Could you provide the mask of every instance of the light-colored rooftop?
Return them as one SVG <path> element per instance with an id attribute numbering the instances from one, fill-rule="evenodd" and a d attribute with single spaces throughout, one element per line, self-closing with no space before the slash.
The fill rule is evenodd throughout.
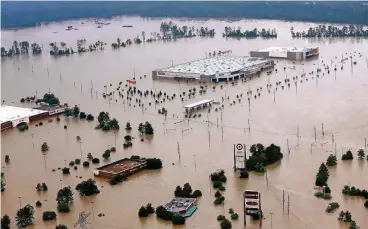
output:
<path id="1" fill-rule="evenodd" d="M 178 213 L 182 211 L 187 211 L 192 205 L 196 200 L 196 198 L 175 198 L 172 200 L 163 207 L 165 207 L 167 211 Z"/>
<path id="2" fill-rule="evenodd" d="M 213 102 L 215 100 L 203 100 L 190 104 L 186 105 L 185 108 L 193 108 L 204 104 Z"/>
<path id="3" fill-rule="evenodd" d="M 225 55 L 221 56 L 217 56 L 185 63 L 162 69 L 157 70 L 161 72 L 182 73 L 188 73 L 204 75 L 213 75 L 217 73 L 224 73 L 236 71 L 241 70 L 246 70 L 253 67 L 255 65 L 262 64 L 268 62 L 268 60 L 262 58 L 239 56 L 234 56 Z"/>
<path id="4" fill-rule="evenodd" d="M 316 47 L 305 47 L 301 48 L 295 47 L 280 47 L 272 46 L 267 48 L 256 50 L 259 52 L 291 52 L 300 52 L 307 51 L 311 49 L 318 48 Z"/>
<path id="5" fill-rule="evenodd" d="M 0 115 L 0 119 L 1 123 L 3 123 L 9 121 L 13 121 L 18 119 L 33 116 L 42 113 L 46 113 L 47 111 L 40 110 L 28 108 L 24 108 L 18 107 L 13 106 L 1 105 Z"/>

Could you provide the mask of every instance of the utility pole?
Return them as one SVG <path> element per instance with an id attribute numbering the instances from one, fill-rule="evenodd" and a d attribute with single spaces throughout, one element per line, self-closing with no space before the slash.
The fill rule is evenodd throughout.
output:
<path id="1" fill-rule="evenodd" d="M 365 138 L 365 145 L 364 143 L 365 147 L 365 151 L 367 148 L 367 138 Z"/>
<path id="2" fill-rule="evenodd" d="M 177 150 L 179 158 L 179 162 L 180 160 L 180 146 L 178 141 L 177 144 Z"/>
<path id="3" fill-rule="evenodd" d="M 194 153 L 193 157 L 194 155 L 194 160 L 195 172 L 196 170 L 196 155 Z"/>
<path id="4" fill-rule="evenodd" d="M 336 141 L 335 143 L 335 157 L 337 157 L 337 150 L 336 147 L 337 149 L 336 145 Z"/>
<path id="5" fill-rule="evenodd" d="M 322 134 L 324 137 L 325 132 L 324 134 L 324 127 L 322 122 Z"/>
<path id="6" fill-rule="evenodd" d="M 222 142 L 223 140 L 223 121 L 222 108 L 221 111 L 221 120 L 222 134 Z"/>
<path id="7" fill-rule="evenodd" d="M 275 90 L 273 94 L 274 94 L 274 104 L 275 102 Z"/>
<path id="8" fill-rule="evenodd" d="M 314 138 L 316 142 L 316 127 L 314 125 Z"/>
<path id="9" fill-rule="evenodd" d="M 288 214 L 289 216 L 290 210 L 290 197 L 288 193 L 288 204 L 287 202 L 288 206 L 288 210 L 287 208 Z"/>
<path id="10" fill-rule="evenodd" d="M 209 123 L 210 125 L 209 120 L 209 114 L 207 114 L 207 118 L 208 128 L 208 134 L 209 146 L 210 148 L 210 141 L 211 143 L 210 138 L 210 128 Z"/>
<path id="11" fill-rule="evenodd" d="M 290 154 L 289 141 L 287 138 L 287 146 L 288 154 Z"/>
<path id="12" fill-rule="evenodd" d="M 271 229 L 273 228 L 272 219 L 272 215 L 275 213 L 270 212 L 271 220 Z"/>
<path id="13" fill-rule="evenodd" d="M 268 174 L 266 169 L 266 177 L 267 187 L 268 185 Z"/>
<path id="14" fill-rule="evenodd" d="M 250 134 L 250 121 L 248 117 L 248 131 Z"/>
<path id="15" fill-rule="evenodd" d="M 285 202 L 285 193 L 283 189 L 282 203 L 283 209 L 284 212 Z"/>

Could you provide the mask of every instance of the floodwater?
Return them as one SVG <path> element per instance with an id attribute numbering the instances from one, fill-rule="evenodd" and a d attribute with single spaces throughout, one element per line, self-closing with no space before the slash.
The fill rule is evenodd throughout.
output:
<path id="1" fill-rule="evenodd" d="M 133 38 L 144 30 L 148 39 L 151 32 L 158 32 L 161 20 L 126 17 L 112 19 L 111 24 L 100 29 L 91 21 L 76 21 L 53 23 L 39 27 L 2 32 L 2 46 L 9 47 L 14 40 L 40 43 L 46 48 L 50 42 L 64 42 L 75 47 L 77 39 L 84 38 L 91 42 L 101 40 L 108 43 L 105 50 L 55 58 L 50 57 L 44 49 L 43 55 L 32 57 L 23 56 L 2 60 L 1 79 L 1 100 L 5 100 L 5 104 L 31 107 L 35 104 L 20 104 L 20 98 L 35 95 L 41 96 L 49 90 L 70 105 L 78 104 L 82 111 L 96 115 L 101 111 L 107 111 L 120 122 L 121 130 L 114 134 L 95 130 L 96 123 L 63 117 L 60 123 L 44 121 L 44 125 L 37 128 L 33 122 L 28 131 L 21 133 L 16 129 L 1 133 L 2 169 L 5 173 L 6 189 L 1 195 L 1 214 L 9 214 L 14 222 L 14 216 L 20 205 L 30 204 L 34 206 L 37 200 L 42 201 L 43 206 L 36 209 L 34 228 L 54 228 L 56 223 L 42 223 L 42 211 L 56 210 L 56 193 L 61 186 L 73 187 L 82 180 L 93 177 L 93 164 L 88 170 L 81 166 L 66 176 L 51 170 L 82 156 L 84 161 L 88 152 L 99 158 L 107 147 L 116 145 L 118 151 L 112 154 L 110 161 L 114 161 L 134 154 L 147 157 L 160 157 L 165 165 L 161 171 L 139 172 L 121 185 L 111 186 L 103 179 L 96 180 L 102 192 L 96 196 L 80 198 L 75 192 L 71 213 L 58 215 L 57 223 L 67 224 L 70 229 L 77 220 L 80 211 L 94 212 L 89 218 L 88 228 L 100 229 L 119 228 L 173 228 L 171 222 L 164 222 L 153 216 L 141 220 L 137 217 L 139 207 L 150 202 L 154 206 L 163 205 L 172 198 L 175 187 L 189 182 L 194 189 L 200 189 L 204 195 L 198 202 L 198 209 L 186 222 L 186 228 L 219 228 L 216 216 L 222 214 L 229 218 L 228 209 L 233 207 L 240 216 L 239 221 L 233 221 L 233 228 L 243 228 L 242 203 L 242 194 L 245 189 L 259 190 L 262 195 L 262 207 L 265 217 L 262 228 L 271 228 L 271 212 L 273 228 L 291 229 L 302 228 L 347 228 L 337 220 L 339 210 L 349 210 L 357 223 L 363 228 L 368 226 L 368 211 L 363 207 L 364 199 L 342 196 L 341 191 L 345 184 L 368 190 L 368 160 L 357 160 L 356 150 L 364 147 L 364 140 L 368 135 L 368 40 L 355 38 L 323 39 L 292 39 L 288 31 L 292 25 L 298 31 L 317 24 L 307 23 L 260 20 L 222 21 L 181 20 L 173 19 L 174 23 L 198 27 L 205 26 L 216 29 L 216 38 L 202 38 L 181 39 L 177 41 L 135 45 L 121 50 L 111 50 L 110 44 L 119 36 L 122 40 Z M 214 91 L 209 83 L 206 94 L 196 96 L 182 103 L 178 95 L 194 86 L 199 90 L 199 84 L 168 81 L 151 81 L 151 70 L 205 57 L 205 53 L 217 50 L 232 50 L 234 55 L 248 55 L 249 51 L 270 46 L 319 46 L 320 55 L 318 59 L 302 62 L 276 60 L 277 73 L 268 75 L 264 72 L 260 77 L 234 86 L 222 82 L 223 90 L 218 85 Z M 282 162 L 269 168 L 267 176 L 251 173 L 249 180 L 239 179 L 233 171 L 233 147 L 235 143 L 251 144 L 258 143 L 280 145 L 284 154 Z M 147 110 L 142 111 L 133 97 L 130 108 L 125 100 L 117 97 L 110 101 L 102 98 L 102 92 L 115 90 L 119 82 L 132 78 L 134 70 L 137 80 L 136 88 L 143 90 L 164 91 L 170 95 L 176 93 L 176 99 L 154 106 L 154 99 L 149 96 L 142 99 Z M 327 214 L 325 210 L 329 201 L 315 198 L 314 179 L 319 166 L 332 153 L 336 153 L 338 157 L 350 147 L 356 158 L 349 162 L 339 161 L 335 168 L 330 169 L 329 185 L 332 190 L 332 201 L 340 203 L 340 207 L 334 214 Z M 279 37 L 275 39 L 224 39 L 220 34 L 226 25 L 247 29 L 260 28 L 276 28 Z M 202 110 L 202 117 L 180 122 L 184 115 L 183 105 L 204 99 L 214 99 L 220 101 L 222 96 L 229 96 L 230 100 L 225 102 L 221 120 L 221 112 Z M 224 205 L 214 206 L 214 190 L 210 189 L 209 173 L 221 168 L 225 170 L 228 178 L 224 195 L 226 199 Z M 155 131 L 154 137 L 139 142 L 138 124 L 145 121 L 151 122 Z M 132 125 L 133 147 L 128 149 L 122 147 L 126 132 L 123 127 L 128 120 Z M 290 78 L 291 86 L 273 92 L 277 81 L 283 81 L 286 77 Z M 246 92 L 250 89 L 254 92 L 262 86 L 261 97 L 251 97 L 249 110 Z M 354 51 L 353 61 L 357 61 L 357 65 L 352 65 L 349 58 L 341 71 L 341 55 L 347 56 Z M 50 190 L 38 194 L 34 187 L 40 182 L 46 182 Z M 44 141 L 51 147 L 44 158 L 39 147 Z M 322 64 L 332 65 L 338 67 L 328 75 Z M 248 218 L 247 228 L 260 228 L 257 221 L 253 222 Z M 164 106 L 168 111 L 167 119 L 156 110 Z M 242 100 L 233 106 L 228 105 L 242 92 Z M 4 154 L 10 154 L 11 164 L 4 164 Z M 65 31 L 68 24 L 80 29 L 76 31 Z M 320 77 L 316 79 L 316 70 L 319 65 L 323 69 Z M 300 82 L 300 76 L 304 71 L 309 81 Z M 268 82 L 273 85 L 270 93 L 265 89 Z M 290 195 L 290 212 L 287 214 L 287 199 Z M 285 193 L 285 210 L 282 205 L 283 189 Z M 296 88 L 292 76 L 299 76 Z M 134 28 L 121 28 L 125 24 L 132 24 Z M 317 141 L 314 140 L 314 126 L 317 131 Z M 78 135 L 82 138 L 82 143 L 75 141 Z M 180 146 L 180 162 L 178 155 L 178 142 Z M 291 149 L 288 155 L 287 138 Z M 323 122 L 325 136 L 321 135 Z M 99 218 L 98 213 L 106 214 Z M 69 125 L 65 131 L 63 125 Z"/>

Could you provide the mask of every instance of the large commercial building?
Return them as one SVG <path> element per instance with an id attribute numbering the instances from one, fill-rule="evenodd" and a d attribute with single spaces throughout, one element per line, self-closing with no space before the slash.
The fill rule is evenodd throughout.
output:
<path id="1" fill-rule="evenodd" d="M 49 117 L 55 115 L 65 112 L 67 107 L 60 105 L 42 106 L 35 108 L 27 108 L 17 107 L 13 106 L 1 105 L 0 115 L 1 127 L 1 131 L 11 128 L 16 127 L 20 124 L 28 123 L 41 120 Z"/>
<path id="2" fill-rule="evenodd" d="M 274 64 L 274 60 L 269 60 L 262 58 L 231 56 L 217 56 L 185 63 L 153 71 L 152 74 L 153 79 L 166 78 L 180 80 L 197 80 L 207 82 L 212 82 L 227 81 L 246 77 L 260 72 L 267 69 L 273 68 Z"/>
<path id="3" fill-rule="evenodd" d="M 291 60 L 304 60 L 311 57 L 320 55 L 319 54 L 319 52 L 318 47 L 306 47 L 302 48 L 290 47 L 271 47 L 263 49 L 262 49 L 255 51 L 251 51 L 250 54 L 251 57 L 268 58 L 281 58 Z"/>
<path id="4" fill-rule="evenodd" d="M 12 128 L 18 126 L 19 124 L 28 123 L 49 117 L 49 115 L 47 111 L 40 110 L 27 108 L 23 108 L 19 107 L 2 105 L 1 108 L 0 116 L 1 124 L 1 129 L 2 131 L 6 129 Z"/>

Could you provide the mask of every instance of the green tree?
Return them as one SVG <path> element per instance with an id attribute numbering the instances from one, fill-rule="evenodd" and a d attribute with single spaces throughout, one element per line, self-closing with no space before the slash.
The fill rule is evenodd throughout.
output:
<path id="1" fill-rule="evenodd" d="M 150 214 L 151 214 L 155 212 L 154 206 L 153 208 L 151 203 L 149 203 L 146 205 L 146 209 L 149 215 Z"/>
<path id="2" fill-rule="evenodd" d="M 151 135 L 154 134 L 154 130 L 152 126 L 149 122 L 146 121 L 145 125 L 144 126 L 144 133 L 147 134 Z"/>
<path id="3" fill-rule="evenodd" d="M 91 153 L 88 153 L 87 156 L 88 159 L 91 160 L 93 159 L 93 157 Z"/>
<path id="4" fill-rule="evenodd" d="M 237 220 L 239 217 L 240 216 L 236 213 L 232 213 L 234 214 L 231 214 L 231 219 L 233 220 Z"/>
<path id="5" fill-rule="evenodd" d="M 5 155 L 5 162 L 8 163 L 10 162 L 10 158 L 9 155 Z"/>
<path id="6" fill-rule="evenodd" d="M 349 228 L 350 229 L 359 229 L 360 227 L 356 224 L 357 223 L 353 220 L 350 225 Z"/>
<path id="7" fill-rule="evenodd" d="M 10 222 L 11 224 L 10 217 L 8 215 L 4 215 L 1 219 L 1 229 L 10 229 Z"/>
<path id="8" fill-rule="evenodd" d="M 91 121 L 95 120 L 94 119 L 94 116 L 92 114 L 88 114 L 86 118 L 86 120 Z"/>
<path id="9" fill-rule="evenodd" d="M 49 149 L 49 147 L 47 143 L 45 141 L 41 146 L 41 151 L 44 152 L 48 151 Z"/>
<path id="10" fill-rule="evenodd" d="M 138 127 L 138 131 L 142 134 L 146 133 L 145 132 L 145 125 L 144 127 L 143 123 L 140 123 Z"/>
<path id="11" fill-rule="evenodd" d="M 57 194 L 56 200 L 58 204 L 63 203 L 69 204 L 73 202 L 73 193 L 70 186 L 66 187 L 65 187 L 59 190 Z"/>
<path id="12" fill-rule="evenodd" d="M 67 226 L 60 224 L 56 226 L 55 229 L 68 229 Z"/>
<path id="13" fill-rule="evenodd" d="M 161 206 L 158 206 L 156 209 L 156 213 L 157 217 L 158 217 L 164 220 L 171 220 L 173 215 L 172 213 L 167 211 L 165 207 Z"/>
<path id="14" fill-rule="evenodd" d="M 74 117 L 78 117 L 78 116 L 80 112 L 80 109 L 76 104 L 72 110 L 72 114 Z"/>
<path id="15" fill-rule="evenodd" d="M 141 217 L 147 217 L 148 215 L 147 209 L 143 206 L 139 209 L 138 216 Z"/>
<path id="16" fill-rule="evenodd" d="M 316 178 L 315 185 L 318 186 L 325 186 L 327 185 L 327 181 L 329 177 L 329 173 L 328 169 L 324 163 L 322 163 L 319 168 L 319 170 L 316 176 Z"/>
<path id="17" fill-rule="evenodd" d="M 174 214 L 172 217 L 172 221 L 173 225 L 184 225 L 185 223 L 185 218 L 179 214 Z"/>
<path id="18" fill-rule="evenodd" d="M 330 154 L 327 160 L 326 165 L 329 166 L 333 166 L 337 164 L 337 160 L 336 156 L 335 156 L 331 154 Z"/>
<path id="19" fill-rule="evenodd" d="M 79 116 L 81 120 L 82 119 L 86 119 L 87 116 L 85 112 L 80 112 Z"/>
<path id="20" fill-rule="evenodd" d="M 106 160 L 108 160 L 110 158 L 111 154 L 110 155 L 110 150 L 106 150 L 102 155 L 102 157 Z"/>
<path id="21" fill-rule="evenodd" d="M 192 197 L 197 198 L 202 196 L 202 192 L 199 190 L 195 190 L 192 195 Z"/>
<path id="22" fill-rule="evenodd" d="M 132 130 L 132 128 L 130 122 L 127 122 L 126 125 L 125 129 L 128 131 Z"/>
<path id="23" fill-rule="evenodd" d="M 82 196 L 88 196 L 92 195 L 97 194 L 100 192 L 96 184 L 95 180 L 94 180 L 90 178 L 89 180 L 83 181 L 76 186 L 76 190 L 80 192 L 78 193 Z"/>
<path id="24" fill-rule="evenodd" d="M 17 226 L 21 228 L 24 228 L 33 224 L 34 216 L 34 208 L 30 205 L 29 204 L 19 209 L 17 212 L 15 217 Z"/>
<path id="25" fill-rule="evenodd" d="M 125 141 L 131 141 L 132 139 L 133 138 L 129 135 L 125 135 L 124 138 Z"/>
<path id="26" fill-rule="evenodd" d="M 1 179 L 0 183 L 1 181 L 0 186 L 1 192 L 5 191 L 5 188 L 6 184 L 4 180 L 3 181 L 4 177 L 2 176 L 1 175 Z"/>
<path id="27" fill-rule="evenodd" d="M 64 202 L 60 202 L 62 203 L 58 203 L 57 208 L 58 211 L 63 213 L 67 213 L 70 212 L 70 208 L 68 204 Z"/>
<path id="28" fill-rule="evenodd" d="M 221 229 L 231 229 L 232 228 L 232 224 L 229 220 L 225 218 L 225 220 L 224 218 L 220 224 Z"/>
<path id="29" fill-rule="evenodd" d="M 42 205 L 43 204 L 39 201 L 36 202 L 36 207 L 41 207 Z"/>
<path id="30" fill-rule="evenodd" d="M 146 169 L 158 169 L 162 168 L 162 163 L 161 159 L 155 158 L 147 158 L 146 160 L 147 166 L 146 164 Z"/>
<path id="31" fill-rule="evenodd" d="M 43 212 L 42 218 L 44 221 L 55 220 L 57 216 L 55 212 L 53 211 L 47 211 Z"/>
<path id="32" fill-rule="evenodd" d="M 364 159 L 365 155 L 364 150 L 363 149 L 359 149 L 358 152 L 358 156 L 360 159 Z"/>

